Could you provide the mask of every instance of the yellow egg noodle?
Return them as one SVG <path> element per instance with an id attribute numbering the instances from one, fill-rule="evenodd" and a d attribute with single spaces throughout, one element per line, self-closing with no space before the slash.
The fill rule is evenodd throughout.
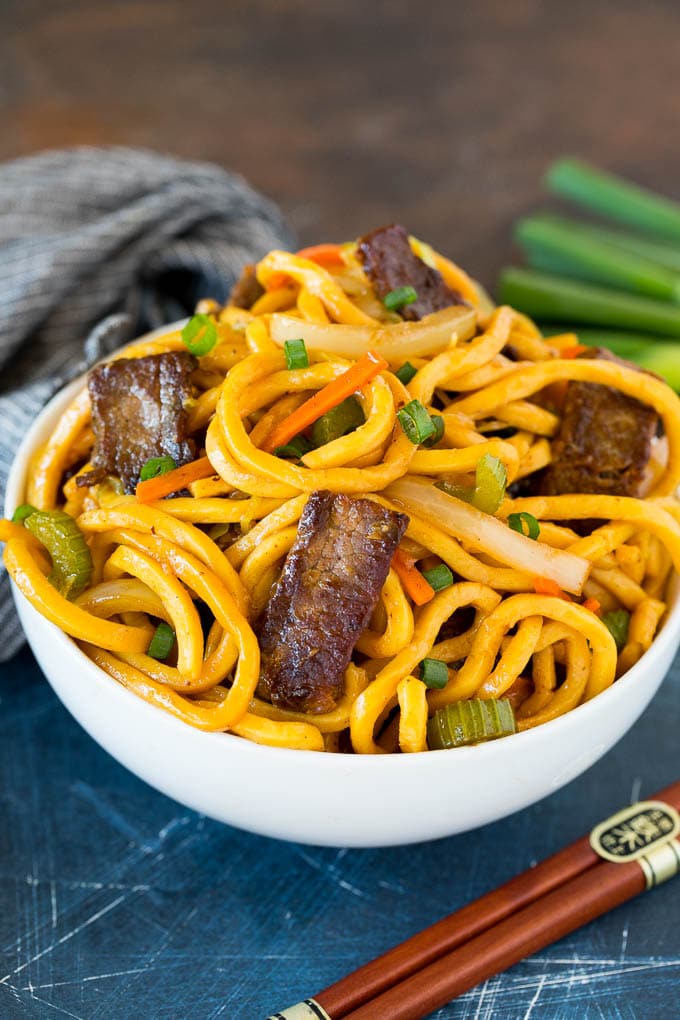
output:
<path id="1" fill-rule="evenodd" d="M 188 483 L 189 494 L 142 503 L 109 480 L 80 489 L 69 470 L 89 471 L 93 437 L 87 387 L 72 401 L 30 467 L 25 501 L 42 511 L 62 508 L 77 521 L 92 553 L 93 573 L 86 590 L 70 601 L 50 583 L 51 559 L 31 532 L 17 523 L 0 522 L 6 566 L 19 589 L 42 614 L 74 639 L 95 664 L 139 697 L 199 730 L 224 731 L 273 747 L 364 753 L 427 751 L 427 717 L 454 701 L 511 698 L 520 731 L 551 720 L 604 691 L 648 649 L 663 620 L 671 569 L 680 569 L 680 506 L 673 497 L 680 481 L 680 399 L 660 380 L 616 361 L 574 358 L 575 335 L 544 339 L 532 322 L 509 307 L 494 308 L 478 286 L 453 263 L 412 237 L 411 247 L 465 302 L 408 322 L 379 300 L 351 243 L 329 265 L 283 251 L 270 252 L 255 269 L 262 292 L 250 309 L 204 301 L 197 310 L 216 326 L 218 343 L 199 359 L 187 422 L 214 469 L 213 476 Z M 390 569 L 369 625 L 356 644 L 341 697 L 334 709 L 316 715 L 280 708 L 257 696 L 261 653 L 253 625 L 276 585 L 310 494 L 318 490 L 367 497 L 410 518 L 400 549 L 423 569 L 446 563 L 455 581 L 418 606 L 397 569 Z M 482 456 L 498 459 L 511 486 L 548 466 L 561 415 L 540 396 L 573 380 L 606 385 L 655 409 L 664 425 L 663 453 L 650 464 L 651 484 L 646 498 L 587 494 L 507 496 L 492 514 L 433 486 L 442 479 L 469 486 Z M 353 430 L 291 460 L 267 451 L 267 436 L 314 393 L 341 376 L 369 349 L 390 364 L 356 393 L 365 421 Z M 413 399 L 442 419 L 443 435 L 431 449 L 413 442 L 399 423 L 396 412 Z M 126 359 L 185 349 L 180 331 L 132 344 L 118 354 Z M 165 662 L 146 654 L 158 621 L 168 622 L 176 634 L 176 656 Z M 627 638 L 620 650 L 600 614 L 625 609 L 630 615 Z M 446 664 L 448 681 L 431 690 L 419 676 L 419 664 L 430 657 Z M 310 364 L 288 369 L 282 345 L 303 338 Z M 511 515 L 531 515 L 541 527 L 537 539 L 507 523 Z M 405 385 L 394 373 L 408 360 L 417 371 Z M 446 637 L 446 624 L 458 610 L 463 630 Z M 213 620 L 205 636 L 197 605 L 207 606 Z M 553 579 L 543 590 L 536 578 Z"/>

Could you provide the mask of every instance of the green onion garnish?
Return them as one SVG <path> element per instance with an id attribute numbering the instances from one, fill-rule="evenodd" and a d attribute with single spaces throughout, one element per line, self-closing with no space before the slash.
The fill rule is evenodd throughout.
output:
<path id="1" fill-rule="evenodd" d="M 22 504 L 16 508 L 12 517 L 12 522 L 19 524 L 21 524 L 32 514 L 38 509 L 30 504 Z"/>
<path id="2" fill-rule="evenodd" d="M 298 460 L 305 454 L 312 450 L 312 444 L 308 441 L 304 435 L 300 434 L 292 439 L 285 445 L 277 447 L 274 451 L 275 456 L 283 458 L 292 458 Z"/>
<path id="3" fill-rule="evenodd" d="M 188 350 L 197 357 L 201 357 L 210 353 L 216 344 L 218 337 L 216 324 L 212 318 L 205 314 L 195 314 L 182 329 L 181 336 L 182 341 Z"/>
<path id="4" fill-rule="evenodd" d="M 140 471 L 140 480 L 145 481 L 162 475 L 170 471 L 175 469 L 177 465 L 174 459 L 168 455 L 159 456 L 151 458 L 145 462 Z"/>
<path id="5" fill-rule="evenodd" d="M 402 286 L 391 291 L 384 297 L 383 302 L 386 309 L 390 311 L 398 311 L 405 306 L 414 303 L 418 297 L 416 290 L 411 286 Z"/>
<path id="6" fill-rule="evenodd" d="M 427 742 L 430 749 L 449 749 L 503 737 L 518 732 L 511 702 L 507 699 L 490 700 L 472 699 L 452 703 L 436 711 L 427 723 Z"/>
<path id="7" fill-rule="evenodd" d="M 401 381 L 403 385 L 407 385 L 414 377 L 417 373 L 417 369 L 407 360 L 395 373 L 396 377 Z"/>
<path id="8" fill-rule="evenodd" d="M 447 565 L 442 563 L 431 569 L 423 572 L 423 576 L 436 593 L 452 585 L 454 581 L 453 573 Z"/>
<path id="9" fill-rule="evenodd" d="M 304 339 L 298 339 L 288 340 L 284 342 L 284 351 L 286 362 L 286 366 L 288 370 L 303 369 L 309 367 L 309 360 Z"/>
<path id="10" fill-rule="evenodd" d="M 602 621 L 610 632 L 614 638 L 618 651 L 621 651 L 627 642 L 630 618 L 630 614 L 626 610 L 620 609 L 602 615 Z"/>
<path id="11" fill-rule="evenodd" d="M 172 627 L 165 622 L 161 622 L 157 627 L 152 638 L 147 651 L 147 655 L 159 661 L 163 661 L 167 658 L 171 651 L 176 639 L 175 633 Z"/>
<path id="12" fill-rule="evenodd" d="M 471 503 L 481 511 L 493 515 L 498 509 L 504 497 L 507 481 L 507 475 L 505 467 L 500 459 L 490 454 L 485 454 L 477 464 L 475 482 L 475 488 Z"/>
<path id="13" fill-rule="evenodd" d="M 430 417 L 435 429 L 434 433 L 431 437 L 424 441 L 422 445 L 428 448 L 432 447 L 439 443 L 443 437 L 445 429 L 444 420 L 442 416 L 437 414 L 430 415 Z"/>
<path id="14" fill-rule="evenodd" d="M 434 689 L 443 689 L 446 685 L 448 681 L 448 669 L 446 663 L 438 659 L 424 658 L 420 664 L 420 678 L 427 687 Z"/>
<path id="15" fill-rule="evenodd" d="M 436 433 L 436 427 L 426 409 L 419 400 L 414 399 L 397 412 L 397 417 L 404 432 L 410 441 L 415 445 L 422 443 Z"/>
<path id="16" fill-rule="evenodd" d="M 507 519 L 507 523 L 511 529 L 534 540 L 538 539 L 540 532 L 540 527 L 539 523 L 535 517 L 529 513 L 524 512 L 510 514 Z"/>

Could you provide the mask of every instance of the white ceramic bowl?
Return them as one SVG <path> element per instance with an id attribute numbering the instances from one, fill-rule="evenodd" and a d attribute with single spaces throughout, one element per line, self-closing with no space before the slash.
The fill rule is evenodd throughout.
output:
<path id="1" fill-rule="evenodd" d="M 669 615 L 652 647 L 625 676 L 597 698 L 566 715 L 533 730 L 474 747 L 412 755 L 359 756 L 296 751 L 259 746 L 228 734 L 199 732 L 137 698 L 93 664 L 67 636 L 47 621 L 15 590 L 16 604 L 30 645 L 47 678 L 64 705 L 93 738 L 128 769 L 165 794 L 210 817 L 263 835 L 321 845 L 371 847 L 413 843 L 470 830 L 530 805 L 569 782 L 593 764 L 622 737 L 648 704 L 669 668 L 680 640 L 680 596 L 674 583 Z M 18 451 L 7 486 L 5 512 L 8 516 L 24 499 L 25 478 L 31 452 L 49 436 L 59 416 L 82 383 L 81 379 L 56 396 L 39 416 Z"/>

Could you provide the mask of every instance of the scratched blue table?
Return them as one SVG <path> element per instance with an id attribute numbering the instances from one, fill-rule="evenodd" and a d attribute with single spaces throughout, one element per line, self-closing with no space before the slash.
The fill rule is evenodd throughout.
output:
<path id="1" fill-rule="evenodd" d="M 385 949 L 561 847 L 633 797 L 648 795 L 680 776 L 680 660 L 638 725 L 603 761 L 559 793 L 516 816 L 473 833 L 418 846 L 380 850 L 347 851 L 286 844 L 244 833 L 208 820 L 161 796 L 122 768 L 84 733 L 59 703 L 27 651 L 0 668 L 0 1019 L 70 1017 L 79 1020 L 257 1020 L 323 987 Z M 435 1014 L 438 1020 L 627 1020 L 676 1015 L 680 970 L 680 879 L 641 897 L 474 990 Z M 456 797 L 456 790 L 442 790 L 442 797 Z M 225 783 L 248 778 L 224 776 Z"/>

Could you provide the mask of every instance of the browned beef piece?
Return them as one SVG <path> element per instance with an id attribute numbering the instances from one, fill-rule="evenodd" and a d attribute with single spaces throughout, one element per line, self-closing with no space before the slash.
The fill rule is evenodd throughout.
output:
<path id="1" fill-rule="evenodd" d="M 142 467 L 149 458 L 164 455 L 172 457 L 178 466 L 193 460 L 196 452 L 193 440 L 187 438 L 185 402 L 190 395 L 190 375 L 197 363 L 192 355 L 182 352 L 170 352 L 134 359 L 122 359 L 96 366 L 89 374 L 88 385 L 92 409 L 92 421 L 95 443 L 92 459 L 94 470 L 78 478 L 78 485 L 91 485 L 110 474 L 120 477 L 127 493 L 134 492 Z"/>
<path id="2" fill-rule="evenodd" d="M 281 707 L 312 713 L 330 711 L 342 693 L 344 673 L 357 640 L 368 624 L 388 572 L 393 554 L 408 524 L 408 516 L 388 510 L 369 500 L 321 491 L 311 494 L 301 517 L 296 540 L 287 557 L 281 577 L 263 615 L 259 629 L 259 638 L 262 656 L 259 693 Z"/>
<path id="3" fill-rule="evenodd" d="M 413 286 L 418 296 L 416 301 L 402 307 L 399 311 L 403 318 L 412 321 L 419 320 L 429 314 L 453 305 L 464 303 L 461 295 L 447 286 L 439 272 L 429 266 L 412 251 L 406 229 L 398 224 L 392 224 L 375 230 L 360 239 L 358 245 L 358 254 L 362 261 L 364 270 L 371 281 L 378 296 L 383 299 L 392 291 L 403 286 Z"/>
<path id="4" fill-rule="evenodd" d="M 552 444 L 553 460 L 546 470 L 541 485 L 542 494 L 585 493 L 638 496 L 651 450 L 651 443 L 658 427 L 658 416 L 652 408 L 608 386 L 572 380 L 568 385 L 559 434 Z M 622 361 L 605 348 L 592 348 L 578 356 L 612 360 L 633 368 L 638 366 Z"/>
<path id="5" fill-rule="evenodd" d="M 264 289 L 257 279 L 254 264 L 247 264 L 244 268 L 241 276 L 234 285 L 229 296 L 228 304 L 249 310 L 255 302 L 265 293 Z"/>

